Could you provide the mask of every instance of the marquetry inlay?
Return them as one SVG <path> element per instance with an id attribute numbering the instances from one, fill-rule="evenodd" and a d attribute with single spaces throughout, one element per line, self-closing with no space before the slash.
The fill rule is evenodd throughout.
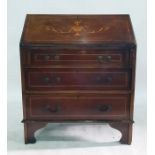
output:
<path id="1" fill-rule="evenodd" d="M 91 29 L 89 25 L 85 24 L 81 21 L 79 20 L 75 20 L 72 25 L 71 24 L 69 28 L 65 28 L 65 30 L 63 30 L 64 28 L 63 26 L 63 29 L 59 28 L 56 27 L 52 25 L 52 23 L 49 24 L 45 26 L 46 31 L 48 31 L 61 34 L 74 34 L 75 36 L 79 36 L 84 33 L 93 34 L 101 32 L 105 32 L 109 30 L 111 28 L 108 26 L 101 26 L 96 29 Z"/>

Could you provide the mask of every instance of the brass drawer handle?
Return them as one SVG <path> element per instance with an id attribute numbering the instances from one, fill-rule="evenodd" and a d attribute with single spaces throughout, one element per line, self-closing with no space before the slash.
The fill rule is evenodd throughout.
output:
<path id="1" fill-rule="evenodd" d="M 54 60 L 60 60 L 60 56 L 59 55 L 55 55 L 54 58 Z"/>
<path id="2" fill-rule="evenodd" d="M 96 79 L 97 82 L 110 83 L 114 80 L 113 79 L 111 76 L 105 77 L 105 78 L 101 76 L 97 76 Z"/>
<path id="3" fill-rule="evenodd" d="M 44 55 L 44 59 L 45 61 L 49 61 L 51 59 L 51 56 L 52 56 L 53 60 L 60 60 L 60 56 L 59 55 L 53 55 L 53 56 L 52 55 L 50 56 L 50 55 Z"/>
<path id="4" fill-rule="evenodd" d="M 57 76 L 52 76 L 54 77 L 45 76 L 47 77 L 43 77 L 43 81 L 44 83 L 48 83 L 53 84 L 51 83 L 55 84 L 53 83 L 59 83 L 61 81 L 61 77 Z"/>
<path id="5" fill-rule="evenodd" d="M 101 63 L 107 63 L 111 61 L 111 56 L 110 55 L 106 56 L 99 55 L 97 58 L 98 62 Z"/>
<path id="6" fill-rule="evenodd" d="M 47 83 L 51 81 L 51 78 L 47 76 L 43 78 L 43 82 Z"/>
<path id="7" fill-rule="evenodd" d="M 112 110 L 112 106 L 108 104 L 101 104 L 97 105 L 96 109 L 101 112 L 108 112 Z"/>
<path id="8" fill-rule="evenodd" d="M 57 104 L 53 107 L 49 105 L 46 105 L 45 108 L 46 111 L 53 113 L 59 112 L 60 110 L 60 106 L 61 105 Z"/>
<path id="9" fill-rule="evenodd" d="M 56 82 L 60 82 L 61 81 L 61 77 L 57 76 L 56 75 L 55 80 Z"/>
<path id="10" fill-rule="evenodd" d="M 96 79 L 97 82 L 101 82 L 102 78 L 101 76 L 97 76 Z"/>
<path id="11" fill-rule="evenodd" d="M 106 80 L 106 82 L 110 83 L 111 81 L 112 83 L 113 78 L 111 77 L 107 77 Z"/>
<path id="12" fill-rule="evenodd" d="M 49 55 L 45 55 L 44 58 L 45 62 L 46 61 L 50 60 L 50 56 Z"/>

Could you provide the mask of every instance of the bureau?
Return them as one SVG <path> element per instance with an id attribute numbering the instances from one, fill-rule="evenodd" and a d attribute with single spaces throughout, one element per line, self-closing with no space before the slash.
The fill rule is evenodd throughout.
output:
<path id="1" fill-rule="evenodd" d="M 121 143 L 126 144 L 131 144 L 132 138 L 133 111 L 134 103 L 135 75 L 136 51 L 136 43 L 129 15 L 27 15 L 20 43 L 21 76 L 22 82 L 23 113 L 24 117 L 23 121 L 24 125 L 25 143 L 35 143 L 36 141 L 34 134 L 37 130 L 44 127 L 47 123 L 58 122 L 74 122 L 79 121 L 106 122 L 112 127 L 119 130 L 122 134 Z"/>

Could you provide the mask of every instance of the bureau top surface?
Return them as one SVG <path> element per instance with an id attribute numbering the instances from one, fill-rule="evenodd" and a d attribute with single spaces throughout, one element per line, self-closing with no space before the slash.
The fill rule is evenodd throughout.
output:
<path id="1" fill-rule="evenodd" d="M 120 43 L 135 44 L 135 39 L 129 15 L 27 15 L 25 22 L 23 33 L 21 39 L 21 43 L 26 44 L 90 44 L 95 43 L 93 44 L 100 43 L 98 44 L 117 43 L 115 44 Z"/>

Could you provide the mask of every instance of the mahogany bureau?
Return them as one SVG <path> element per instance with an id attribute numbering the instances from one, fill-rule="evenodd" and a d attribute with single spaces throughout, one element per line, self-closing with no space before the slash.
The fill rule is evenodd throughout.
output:
<path id="1" fill-rule="evenodd" d="M 20 43 L 21 72 L 22 80 L 23 111 L 24 115 L 23 124 L 24 122 L 25 143 L 35 143 L 36 140 L 34 135 L 35 131 L 43 127 L 48 123 L 56 122 L 79 121 L 106 122 L 112 127 L 118 129 L 122 134 L 121 143 L 126 144 L 131 144 L 132 136 L 133 113 L 134 101 L 135 77 L 136 49 L 136 43 L 129 15 L 27 15 Z"/>

